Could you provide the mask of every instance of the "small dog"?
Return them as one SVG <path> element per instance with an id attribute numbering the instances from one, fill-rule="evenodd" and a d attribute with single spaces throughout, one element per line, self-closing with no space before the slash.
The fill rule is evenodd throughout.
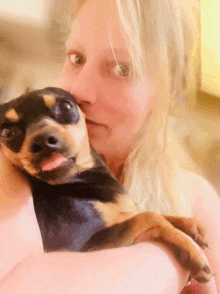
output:
<path id="1" fill-rule="evenodd" d="M 27 177 L 31 185 L 35 210 L 41 233 L 45 251 L 89 251 L 130 245 L 145 241 L 156 240 L 165 243 L 175 254 L 180 262 L 190 273 L 193 278 L 200 282 L 208 282 L 212 275 L 210 268 L 202 258 L 200 253 L 192 243 L 181 231 L 189 235 L 203 248 L 209 246 L 204 239 L 204 228 L 192 219 L 158 215 L 152 212 L 139 213 L 125 189 L 114 177 L 89 143 L 84 115 L 73 97 L 64 90 L 57 88 L 44 88 L 46 89 L 28 92 L 10 102 L 0 105 L 0 145 L 2 151 L 11 163 Z"/>

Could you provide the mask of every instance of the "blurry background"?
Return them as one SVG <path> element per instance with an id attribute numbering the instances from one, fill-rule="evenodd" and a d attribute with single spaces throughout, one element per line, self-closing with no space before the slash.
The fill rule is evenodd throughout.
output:
<path id="1" fill-rule="evenodd" d="M 2 102 L 18 96 L 24 92 L 27 87 L 38 88 L 49 86 L 59 86 L 62 68 L 65 58 L 64 43 L 68 34 L 66 13 L 72 0 L 0 0 L 0 101 Z M 219 134 L 220 71 L 220 0 L 200 0 L 201 14 L 198 18 L 198 22 L 201 28 L 201 40 L 196 57 L 192 66 L 195 72 L 192 82 L 196 84 L 196 95 L 187 92 L 185 96 L 181 96 L 173 104 L 169 125 L 180 138 L 193 157 L 206 178 L 212 183 L 216 190 L 220 193 L 220 162 L 219 145 L 220 141 Z"/>
<path id="2" fill-rule="evenodd" d="M 1 80 L 0 85 L 0 94 L 1 100 L 9 99 L 18 96 L 28 87 L 39 88 L 50 85 L 59 86 L 62 67 L 65 57 L 64 44 L 66 36 L 66 31 L 64 32 L 66 18 L 64 13 L 68 7 L 70 0 L 65 0 L 0 0 L 0 76 Z"/>

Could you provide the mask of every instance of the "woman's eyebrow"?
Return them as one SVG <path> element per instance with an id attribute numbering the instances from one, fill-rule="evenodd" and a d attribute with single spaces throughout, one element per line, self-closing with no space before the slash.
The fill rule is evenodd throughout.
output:
<path id="1" fill-rule="evenodd" d="M 125 59 L 125 61 L 129 61 L 130 57 L 128 52 L 129 51 L 124 48 L 118 47 L 110 47 L 110 46 L 100 50 L 100 57 L 109 57 L 115 59 Z M 84 46 L 82 46 L 79 42 L 75 41 L 68 41 L 67 39 L 66 46 L 66 52 L 69 53 L 73 52 L 74 50 L 78 51 L 82 53 L 86 53 Z M 89 51 L 91 52 L 90 49 Z"/>
<path id="2" fill-rule="evenodd" d="M 128 52 L 125 48 L 121 48 L 113 47 L 114 48 L 109 47 L 105 49 L 104 48 L 103 52 L 106 51 L 104 52 L 110 55 L 117 56 L 117 55 L 119 56 L 128 58 L 129 57 L 129 53 Z"/>
<path id="3" fill-rule="evenodd" d="M 72 50 L 70 49 L 75 47 L 79 48 L 83 48 L 83 47 L 80 43 L 79 41 L 74 39 L 74 41 L 72 38 L 68 38 L 65 44 L 66 51 L 67 50 Z"/>
<path id="4" fill-rule="evenodd" d="M 72 42 L 70 43 L 66 43 L 66 54 L 69 54 L 74 52 L 78 52 L 82 54 L 86 54 L 85 53 L 84 47 L 79 44 L 79 43 Z"/>
<path id="5" fill-rule="evenodd" d="M 130 58 L 129 54 L 127 50 L 123 48 L 116 48 L 106 47 L 108 48 L 104 48 L 99 56 L 103 59 L 113 60 L 117 63 L 118 62 L 124 62 L 128 63 L 130 62 Z"/>

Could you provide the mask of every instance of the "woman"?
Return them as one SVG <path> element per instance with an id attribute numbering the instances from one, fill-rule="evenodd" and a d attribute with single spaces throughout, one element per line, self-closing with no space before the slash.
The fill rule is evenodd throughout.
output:
<path id="1" fill-rule="evenodd" d="M 3 267 L 0 293 L 140 293 L 177 293 L 191 291 L 195 293 L 217 293 L 216 286 L 220 291 L 220 258 L 218 245 L 220 241 L 219 218 L 220 201 L 214 191 L 204 179 L 188 171 L 181 169 L 181 160 L 177 162 L 176 149 L 173 141 L 166 140 L 166 123 L 171 97 L 175 98 L 182 89 L 186 76 L 186 62 L 192 53 L 193 43 L 193 18 L 191 3 L 188 8 L 186 2 L 170 0 L 138 1 L 133 0 L 125 1 L 97 0 L 77 1 L 74 10 L 74 18 L 70 36 L 67 42 L 67 58 L 64 66 L 62 87 L 73 95 L 86 115 L 89 136 L 92 144 L 104 159 L 111 170 L 124 184 L 129 191 L 140 211 L 151 210 L 161 213 L 193 216 L 202 222 L 207 229 L 207 237 L 213 249 L 204 251 L 213 271 L 218 275 L 205 285 L 194 282 L 184 289 L 189 275 L 180 266 L 165 246 L 153 243 L 140 244 L 130 247 L 90 253 L 58 253 L 44 254 L 28 185 L 22 177 L 14 171 L 5 159 L 1 157 L 1 199 L 4 218 L 1 224 L 0 237 L 5 237 L 0 249 Z M 10 190 L 7 184 L 10 180 Z"/>

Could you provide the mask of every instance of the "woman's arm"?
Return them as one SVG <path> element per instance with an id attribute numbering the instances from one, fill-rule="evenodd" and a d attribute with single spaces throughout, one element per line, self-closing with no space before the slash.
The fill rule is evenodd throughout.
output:
<path id="1" fill-rule="evenodd" d="M 181 268 L 178 263 L 168 249 L 164 245 L 153 243 L 141 244 L 129 247 L 90 253 L 61 253 L 43 254 L 41 238 L 34 211 L 31 193 L 28 184 L 25 180 L 0 154 L 0 198 L 1 202 L 0 207 L 1 211 L 0 234 L 0 238 L 1 278 L 5 277 L 0 285 L 0 293 L 14 294 L 23 293 L 21 294 L 42 293 L 48 294 L 61 293 L 100 293 L 164 293 L 179 293 L 184 286 L 188 278 L 188 273 Z"/>
<path id="2" fill-rule="evenodd" d="M 41 238 L 34 211 L 30 188 L 23 176 L 3 157 L 0 149 L 0 241 L 0 280 L 21 260 L 31 254 L 43 251 Z"/>
<path id="3" fill-rule="evenodd" d="M 210 265 L 212 272 L 216 273 L 216 277 L 215 275 L 208 284 L 199 284 L 195 281 L 193 281 L 191 286 L 183 292 L 184 294 L 191 293 L 207 294 L 220 293 L 220 253 L 219 249 L 220 241 L 220 200 L 218 196 L 214 190 L 208 182 L 203 178 L 190 172 L 183 171 L 183 180 L 187 185 L 188 191 L 190 186 L 195 188 L 191 190 L 192 198 L 191 196 L 192 208 L 192 217 L 193 217 L 203 224 L 206 229 L 207 234 L 206 238 L 212 249 L 205 249 L 204 252 Z M 215 290 L 217 286 L 217 291 Z"/>
<path id="4" fill-rule="evenodd" d="M 36 255 L 28 258 L 15 268 L 6 278 L 0 287 L 0 294 L 43 294 L 68 293 L 93 294 L 101 293 L 105 294 L 122 293 L 131 294 L 135 293 L 168 294 L 175 294 L 179 293 L 187 281 L 188 275 L 179 265 L 168 249 L 163 245 L 159 244 L 147 243 L 124 248 L 120 248 L 88 253 L 53 253 Z"/>
<path id="5" fill-rule="evenodd" d="M 175 293 L 179 293 L 185 284 L 188 278 L 188 273 L 181 268 L 173 256 L 165 246 L 153 244 L 141 244 L 130 247 L 90 253 L 63 253 L 43 254 L 41 238 L 34 211 L 30 188 L 25 180 L 7 161 L 0 153 L 0 240 L 0 265 L 1 263 L 0 290 L 0 294 L 37 293 L 45 294 L 66 293 L 128 293 L 162 293 Z"/>
<path id="6" fill-rule="evenodd" d="M 209 262 L 212 271 L 216 274 L 215 279 L 218 292 L 220 294 L 220 252 L 219 248 L 220 244 L 220 200 L 216 193 L 209 183 L 205 180 L 201 178 L 198 178 L 198 186 L 199 186 L 193 209 L 193 216 L 205 226 L 207 233 L 207 239 L 211 247 L 211 250 L 205 249 L 205 254 Z"/>

